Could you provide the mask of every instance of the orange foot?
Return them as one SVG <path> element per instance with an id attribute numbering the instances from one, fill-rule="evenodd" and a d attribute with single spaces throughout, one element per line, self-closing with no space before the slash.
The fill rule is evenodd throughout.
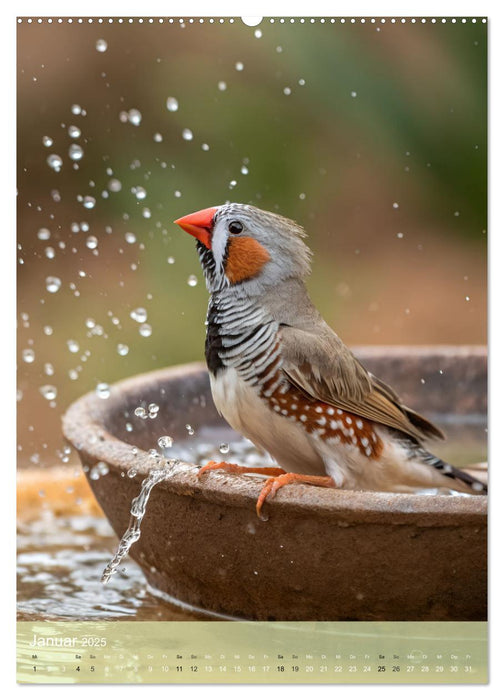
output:
<path id="1" fill-rule="evenodd" d="M 289 484 L 298 483 L 303 483 L 316 486 L 330 488 L 336 488 L 336 484 L 332 478 L 327 476 L 317 476 L 305 475 L 294 473 L 284 473 L 281 475 L 268 479 L 263 487 L 256 504 L 256 511 L 259 518 L 263 520 L 266 519 L 262 516 L 261 509 L 268 496 L 272 498 L 281 487 Z"/>
<path id="2" fill-rule="evenodd" d="M 257 467 L 243 467 L 233 463 L 209 461 L 206 465 L 200 468 L 198 474 L 198 479 L 206 472 L 214 470 L 223 470 L 232 473 L 242 474 L 255 473 L 271 476 L 286 475 L 286 471 L 278 467 L 263 467 L 265 468 Z"/>

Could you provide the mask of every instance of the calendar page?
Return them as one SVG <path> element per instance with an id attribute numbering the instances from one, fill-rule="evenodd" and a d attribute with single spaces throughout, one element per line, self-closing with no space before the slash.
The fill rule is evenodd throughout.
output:
<path id="1" fill-rule="evenodd" d="M 17 280 L 18 284 L 17 681 L 21 684 L 487 684 L 487 359 L 486 338 L 487 172 L 487 18 L 479 16 L 22 16 L 17 18 Z"/>

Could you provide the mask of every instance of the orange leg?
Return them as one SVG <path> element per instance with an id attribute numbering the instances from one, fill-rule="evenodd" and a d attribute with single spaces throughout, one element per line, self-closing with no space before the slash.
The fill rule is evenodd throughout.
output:
<path id="1" fill-rule="evenodd" d="M 256 504 L 256 511 L 259 518 L 263 519 L 261 512 L 262 506 L 269 495 L 272 498 L 281 487 L 289 484 L 298 483 L 303 483 L 316 486 L 330 488 L 336 488 L 336 484 L 332 478 L 327 476 L 317 476 L 305 475 L 294 473 L 285 473 L 279 476 L 273 477 L 267 480 L 263 487 Z"/>
<path id="2" fill-rule="evenodd" d="M 229 473 L 243 474 L 254 473 L 270 476 L 286 475 L 286 471 L 278 467 L 243 467 L 233 463 L 209 461 L 205 466 L 201 467 L 198 473 L 198 479 L 203 474 L 209 471 L 218 470 L 223 470 Z"/>

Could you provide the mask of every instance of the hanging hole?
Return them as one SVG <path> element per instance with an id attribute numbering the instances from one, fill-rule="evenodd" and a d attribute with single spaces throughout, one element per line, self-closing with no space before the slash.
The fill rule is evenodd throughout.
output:
<path id="1" fill-rule="evenodd" d="M 262 21 L 263 17 L 242 17 L 241 19 L 244 24 L 250 27 L 254 27 L 259 25 Z"/>

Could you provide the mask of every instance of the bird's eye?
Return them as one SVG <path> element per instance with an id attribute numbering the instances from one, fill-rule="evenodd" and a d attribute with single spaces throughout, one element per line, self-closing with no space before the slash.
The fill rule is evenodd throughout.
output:
<path id="1" fill-rule="evenodd" d="M 233 221 L 229 223 L 228 228 L 229 232 L 232 234 L 236 234 L 240 233 L 243 229 L 243 225 L 238 221 Z"/>

